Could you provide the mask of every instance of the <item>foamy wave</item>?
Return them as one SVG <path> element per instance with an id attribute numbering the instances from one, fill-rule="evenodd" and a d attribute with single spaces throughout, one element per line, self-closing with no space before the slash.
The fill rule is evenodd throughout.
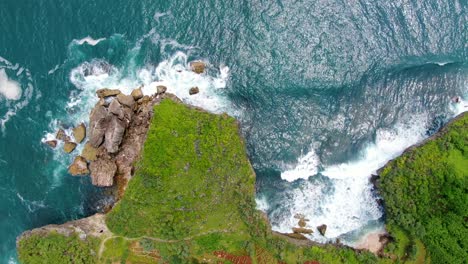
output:
<path id="1" fill-rule="evenodd" d="M 320 163 L 319 157 L 318 157 L 313 149 L 305 155 L 299 158 L 296 166 L 292 169 L 287 170 L 281 173 L 281 177 L 282 179 L 290 182 L 294 181 L 298 179 L 306 179 L 311 176 L 316 175 L 318 171 L 318 167 Z"/>
<path id="2" fill-rule="evenodd" d="M 301 186 L 290 191 L 286 196 L 291 197 L 287 202 L 285 211 L 289 211 L 289 216 L 278 217 L 279 221 L 273 226 L 274 229 L 283 232 L 290 232 L 292 227 L 297 225 L 297 220 L 293 216 L 298 213 L 304 214 L 309 220 L 310 227 L 314 228 L 319 225 L 326 224 L 327 228 L 325 238 L 316 232 L 309 237 L 315 241 L 324 242 L 331 240 L 362 228 L 371 221 L 376 220 L 382 217 L 382 212 L 372 191 L 372 187 L 369 182 L 369 177 L 387 162 L 400 154 L 408 147 L 424 139 L 426 128 L 426 115 L 419 115 L 414 117 L 407 122 L 399 124 L 392 129 L 382 129 L 377 131 L 375 141 L 364 148 L 354 161 L 325 167 L 320 174 L 326 177 L 321 183 L 312 183 L 308 181 L 301 182 Z M 317 169 L 313 165 L 311 171 L 307 173 L 307 166 L 302 166 L 300 162 L 297 168 L 288 173 L 298 172 L 297 176 L 291 175 L 290 177 L 310 176 L 316 174 Z M 313 150 L 309 156 L 315 156 Z M 353 241 L 343 241 L 351 243 Z"/>
<path id="3" fill-rule="evenodd" d="M 86 37 L 78 40 L 74 40 L 77 44 L 82 45 L 85 43 L 86 43 L 93 46 L 97 45 L 100 42 L 106 39 L 106 38 L 93 39 L 92 37 L 88 36 Z"/>
<path id="4" fill-rule="evenodd" d="M 33 82 L 31 74 L 27 68 L 21 67 L 18 63 L 14 64 L 4 58 L 0 57 L 0 115 L 4 116 L 0 120 L 0 126 L 4 134 L 5 128 L 5 124 L 20 110 L 28 105 L 33 95 Z"/>

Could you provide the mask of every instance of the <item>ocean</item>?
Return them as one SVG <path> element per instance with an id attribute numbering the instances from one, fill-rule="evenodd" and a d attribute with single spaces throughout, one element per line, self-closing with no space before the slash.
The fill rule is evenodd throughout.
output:
<path id="1" fill-rule="evenodd" d="M 342 1 L 333 0 L 273 1 L 252 0 L 248 1 L 77 0 L 0 0 L 0 263 L 16 263 L 15 239 L 23 231 L 48 224 L 61 223 L 90 215 L 102 209 L 108 202 L 104 190 L 93 187 L 88 177 L 71 177 L 66 170 L 73 156 L 48 147 L 43 141 L 53 137 L 58 128 L 64 128 L 69 134 L 73 126 L 85 121 L 96 100 L 93 92 L 102 87 L 118 88 L 127 93 L 143 84 L 144 93 L 151 94 L 157 84 L 162 84 L 186 102 L 216 113 L 227 112 L 240 120 L 249 156 L 257 174 L 257 206 L 268 214 L 274 230 L 288 232 L 295 223 L 294 214 L 304 214 L 312 227 L 324 224 L 328 226 L 325 238 L 314 233 L 310 238 L 319 242 L 339 240 L 352 246 L 367 233 L 382 229 L 385 215 L 369 182 L 370 175 L 409 146 L 425 139 L 458 113 L 468 110 L 468 57 L 467 2 L 458 0 Z M 194 60 L 202 60 L 209 66 L 202 76 L 191 73 L 188 63 Z M 199 94 L 190 97 L 187 90 L 195 85 L 201 89 Z"/>

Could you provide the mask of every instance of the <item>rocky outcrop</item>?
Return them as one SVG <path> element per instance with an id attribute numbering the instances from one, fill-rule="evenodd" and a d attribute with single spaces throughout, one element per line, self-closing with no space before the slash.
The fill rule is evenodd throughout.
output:
<path id="1" fill-rule="evenodd" d="M 64 130 L 63 129 L 59 129 L 56 134 L 56 136 L 55 136 L 57 140 L 65 141 L 69 141 L 70 139 L 71 138 L 67 135 L 66 134 Z"/>
<path id="2" fill-rule="evenodd" d="M 84 124 L 85 123 L 81 123 L 81 124 L 73 129 L 73 134 L 76 143 L 80 143 L 85 139 L 86 135 L 86 128 Z"/>
<path id="3" fill-rule="evenodd" d="M 117 89 L 112 89 L 104 88 L 96 91 L 96 93 L 99 98 L 104 98 L 112 96 L 118 96 L 116 95 L 121 94 L 121 91 Z"/>
<path id="4" fill-rule="evenodd" d="M 121 104 L 130 108 L 132 108 L 135 103 L 134 97 L 130 95 L 118 94 L 116 98 Z"/>
<path id="5" fill-rule="evenodd" d="M 63 147 L 63 149 L 66 153 L 70 153 L 76 148 L 77 144 L 73 142 L 67 141 L 66 141 Z"/>
<path id="6" fill-rule="evenodd" d="M 87 162 L 85 158 L 81 156 L 76 156 L 72 164 L 69 166 L 68 171 L 71 175 L 75 176 L 80 175 L 85 175 L 89 174 L 89 172 Z"/>
<path id="7" fill-rule="evenodd" d="M 328 226 L 324 224 L 319 226 L 318 225 L 317 229 L 322 236 L 325 236 L 326 231 L 327 227 Z"/>
<path id="8" fill-rule="evenodd" d="M 46 144 L 52 148 L 55 148 L 56 147 L 58 142 L 56 141 L 58 140 L 48 140 L 44 142 L 46 143 L 44 144 Z"/>
<path id="9" fill-rule="evenodd" d="M 87 143 L 86 143 L 83 150 L 82 151 L 81 156 L 87 160 L 88 161 L 93 161 L 97 159 L 98 149 L 93 147 L 89 142 Z"/>
<path id="10" fill-rule="evenodd" d="M 192 95 L 200 93 L 199 92 L 199 88 L 197 87 L 192 87 L 191 89 L 190 87 L 189 94 Z"/>
<path id="11" fill-rule="evenodd" d="M 165 86 L 159 85 L 161 86 L 157 86 L 157 94 L 162 94 L 166 92 L 167 91 L 167 87 Z"/>
<path id="12" fill-rule="evenodd" d="M 90 117 L 89 138 L 89 142 L 93 147 L 97 148 L 102 144 L 107 127 L 110 120 L 107 109 L 102 105 L 98 103 L 95 107 L 91 112 Z"/>
<path id="13" fill-rule="evenodd" d="M 106 150 L 110 153 L 116 153 L 118 150 L 126 129 L 126 124 L 116 116 L 112 116 L 108 126 L 105 133 L 105 139 L 104 146 Z"/>
<path id="14" fill-rule="evenodd" d="M 312 231 L 314 230 L 301 227 L 297 228 L 298 227 L 294 227 L 292 228 L 293 232 L 294 233 L 307 234 L 311 234 L 314 232 Z"/>
<path id="15" fill-rule="evenodd" d="M 200 61 L 193 61 L 195 62 L 191 62 L 190 66 L 191 66 L 192 71 L 198 74 L 200 74 L 204 72 L 205 71 L 205 67 L 206 67 L 205 63 Z"/>
<path id="16" fill-rule="evenodd" d="M 142 87 L 135 89 L 131 92 L 131 95 L 135 101 L 136 101 L 142 98 L 144 95 L 141 88 Z"/>
<path id="17" fill-rule="evenodd" d="M 113 160 L 101 158 L 91 162 L 89 167 L 91 174 L 92 184 L 101 187 L 109 187 L 113 185 L 114 181 L 114 177 L 117 170 L 117 166 Z"/>

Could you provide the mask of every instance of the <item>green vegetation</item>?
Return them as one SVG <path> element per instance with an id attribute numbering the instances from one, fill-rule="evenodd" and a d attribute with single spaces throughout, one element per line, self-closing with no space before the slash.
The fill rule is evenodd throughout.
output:
<path id="1" fill-rule="evenodd" d="M 396 241 L 387 247 L 387 253 L 394 254 L 403 260 L 418 260 L 417 255 L 425 254 L 434 263 L 468 263 L 468 139 L 468 115 L 465 114 L 449 125 L 438 137 L 408 151 L 403 155 L 389 163 L 381 172 L 381 193 L 385 201 L 387 217 L 387 228 Z"/>
<path id="2" fill-rule="evenodd" d="M 384 255 L 379 258 L 368 252 L 330 245 L 304 246 L 299 242 L 271 232 L 269 225 L 255 208 L 254 194 L 255 176 L 248 160 L 236 121 L 227 115 L 215 115 L 168 100 L 164 100 L 156 106 L 141 160 L 136 165 L 135 174 L 121 200 L 106 217 L 106 223 L 111 232 L 99 238 L 89 236 L 82 241 L 76 234 L 68 237 L 54 233 L 30 236 L 20 240 L 18 250 L 22 263 L 257 263 L 261 264 L 284 263 L 409 263 L 458 263 L 467 258 L 467 169 L 467 116 L 452 124 L 448 133 L 411 151 L 390 163 L 383 169 L 381 179 L 381 191 L 386 201 L 388 218 L 388 230 L 395 240 L 386 247 Z"/>
<path id="3" fill-rule="evenodd" d="M 18 245 L 19 259 L 22 263 L 35 264 L 41 263 L 60 264 L 72 263 L 79 264 L 85 264 L 94 263 L 95 261 L 96 250 L 98 246 L 98 240 L 91 238 L 82 240 L 75 234 L 69 236 L 65 236 L 55 232 L 51 232 L 45 235 L 33 234 L 26 239 L 21 240 Z"/>

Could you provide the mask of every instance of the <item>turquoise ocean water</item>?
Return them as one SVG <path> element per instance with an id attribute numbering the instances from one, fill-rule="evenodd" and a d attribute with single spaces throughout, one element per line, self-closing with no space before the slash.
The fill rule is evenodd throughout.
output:
<path id="1" fill-rule="evenodd" d="M 225 111 L 240 118 L 249 153 L 257 173 L 257 201 L 259 209 L 267 212 L 275 230 L 287 231 L 295 224 L 293 214 L 304 213 L 313 225 L 328 224 L 327 237 L 310 237 L 321 242 L 338 238 L 353 246 L 366 232 L 382 228 L 383 213 L 367 180 L 371 173 L 409 146 L 424 139 L 457 113 L 468 110 L 468 59 L 467 2 L 459 0 L 349 1 L 326 0 L 300 1 L 246 1 L 64 0 L 0 0 L 0 263 L 16 262 L 15 237 L 25 230 L 52 223 L 60 223 L 89 215 L 99 210 L 108 202 L 102 190 L 92 187 L 88 178 L 74 178 L 65 172 L 71 158 L 44 145 L 42 141 L 51 136 L 58 127 L 69 128 L 85 119 L 94 102 L 93 92 L 105 85 L 129 90 L 144 83 L 148 93 L 155 84 L 162 83 L 187 102 L 218 112 Z M 208 74 L 196 76 L 188 70 L 187 61 L 202 59 L 209 64 Z M 186 91 L 193 85 L 200 86 L 201 94 L 190 97 Z M 454 96 L 460 96 L 461 103 L 451 102 Z"/>

